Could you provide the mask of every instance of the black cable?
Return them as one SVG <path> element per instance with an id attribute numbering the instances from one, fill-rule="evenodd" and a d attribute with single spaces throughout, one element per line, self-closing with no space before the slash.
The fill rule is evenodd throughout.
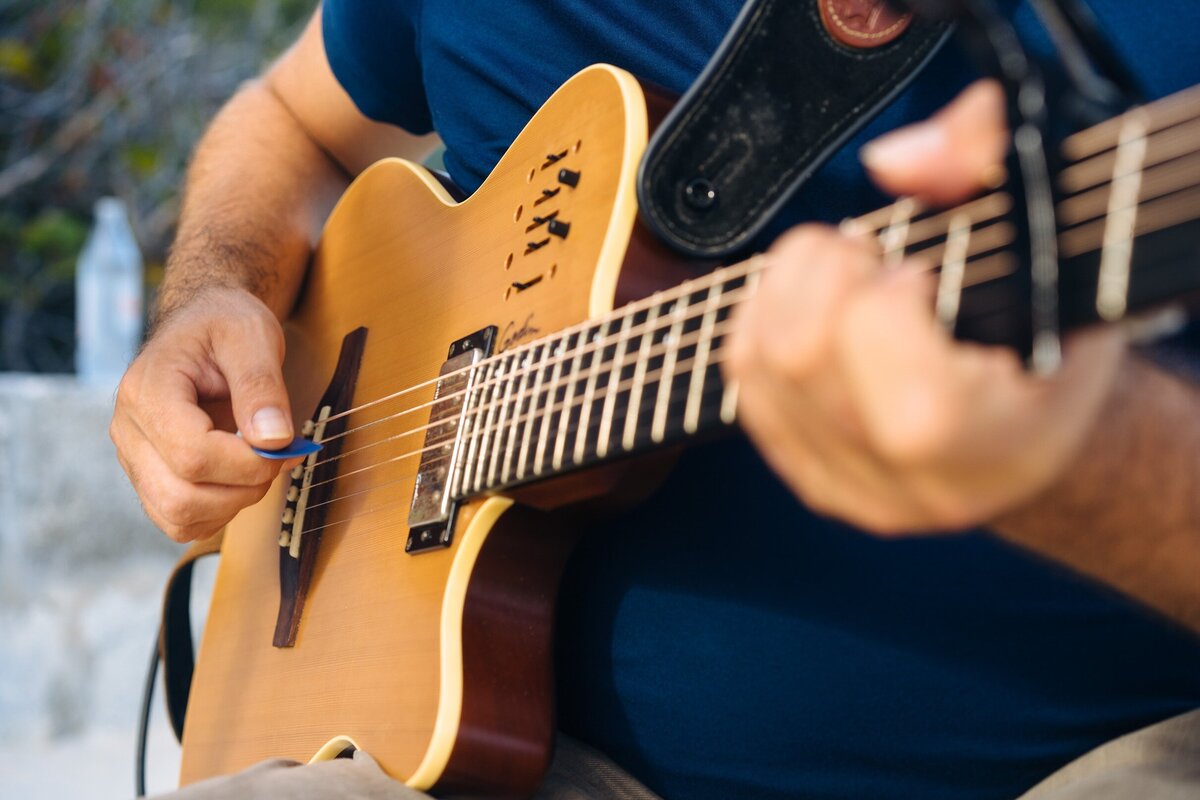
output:
<path id="1" fill-rule="evenodd" d="M 135 797 L 145 797 L 146 756 L 149 720 L 151 707 L 160 659 L 159 646 L 161 631 L 156 637 L 144 686 L 138 732 L 135 760 Z"/>

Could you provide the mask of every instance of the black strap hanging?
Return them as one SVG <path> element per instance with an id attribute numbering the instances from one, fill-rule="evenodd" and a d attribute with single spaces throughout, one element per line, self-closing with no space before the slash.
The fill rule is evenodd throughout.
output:
<path id="1" fill-rule="evenodd" d="M 644 220 L 658 236 L 685 255 L 708 258 L 725 256 L 747 245 L 775 213 L 828 158 L 899 93 L 946 40 L 951 24 L 896 12 L 883 0 L 749 0 L 704 71 L 654 134 L 641 165 L 637 190 Z"/>

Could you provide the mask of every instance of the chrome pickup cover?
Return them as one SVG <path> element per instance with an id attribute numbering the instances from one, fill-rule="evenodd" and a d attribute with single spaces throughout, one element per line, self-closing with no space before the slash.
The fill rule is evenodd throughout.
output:
<path id="1" fill-rule="evenodd" d="M 408 522 L 410 529 L 422 528 L 447 523 L 451 510 L 451 495 L 448 478 L 454 474 L 456 465 L 460 457 L 462 444 L 458 433 L 468 406 L 467 401 L 475 379 L 476 370 L 471 368 L 483 358 L 484 352 L 477 348 L 468 350 L 447 360 L 442 366 L 424 442 L 424 449 L 417 474 Z"/>

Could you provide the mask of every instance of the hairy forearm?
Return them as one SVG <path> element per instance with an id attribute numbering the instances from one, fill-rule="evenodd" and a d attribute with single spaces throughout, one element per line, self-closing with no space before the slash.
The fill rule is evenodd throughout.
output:
<path id="1" fill-rule="evenodd" d="M 156 326 L 205 288 L 242 288 L 260 297 L 277 316 L 285 316 L 294 302 L 309 257 L 326 215 L 347 183 L 347 176 L 309 136 L 264 80 L 247 84 L 221 110 L 199 144 L 189 170 L 178 232 L 171 250 L 155 316 Z"/>
<path id="2" fill-rule="evenodd" d="M 1006 538 L 1070 566 L 1120 590 L 1193 629 L 1200 632 L 1200 388 L 1167 373 L 1132 354 L 1125 359 L 1114 390 L 1085 448 L 1065 477 L 1033 503 L 997 521 L 994 528 Z"/>

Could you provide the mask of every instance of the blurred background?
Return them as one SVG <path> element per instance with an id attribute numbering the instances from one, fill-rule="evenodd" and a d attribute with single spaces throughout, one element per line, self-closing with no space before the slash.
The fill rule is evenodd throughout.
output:
<path id="1" fill-rule="evenodd" d="M 103 323 L 122 315 L 135 323 L 125 333 L 137 339 L 161 275 L 175 223 L 187 155 L 213 113 L 241 82 L 257 74 L 294 36 L 316 0 L 0 0 L 0 798 L 132 798 L 135 739 L 142 684 L 157 627 L 161 587 L 179 551 L 146 521 L 115 459 L 106 433 L 115 379 L 102 371 L 76 375 L 78 314 L 91 307 Z M 95 294 L 87 276 L 112 248 L 113 236 L 132 238 L 138 249 L 121 263 L 144 297 Z M 148 787 L 152 793 L 173 787 L 179 757 L 157 698 L 151 728 Z M 95 232 L 95 209 L 100 198 L 117 198 L 119 234 Z"/>

